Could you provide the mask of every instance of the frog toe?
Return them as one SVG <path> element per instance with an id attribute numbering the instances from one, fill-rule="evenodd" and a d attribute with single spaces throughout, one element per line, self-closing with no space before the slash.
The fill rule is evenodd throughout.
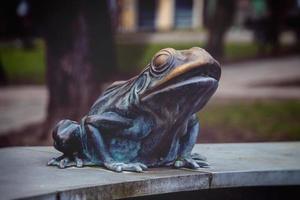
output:
<path id="1" fill-rule="evenodd" d="M 58 157 L 56 158 L 52 158 L 52 159 L 48 161 L 47 165 L 50 166 L 57 166 L 57 167 L 62 169 L 65 168 L 74 166 L 77 167 L 83 167 L 83 160 L 75 156 L 71 156 L 71 157 L 63 155 L 63 156 Z"/>
<path id="2" fill-rule="evenodd" d="M 79 158 L 76 157 L 75 159 L 76 167 L 80 168 L 83 167 L 83 160 Z"/>
<path id="3" fill-rule="evenodd" d="M 50 166 L 54 166 L 58 165 L 58 163 L 57 158 L 52 158 L 52 159 L 48 161 L 47 165 Z"/>
<path id="4" fill-rule="evenodd" d="M 174 163 L 174 167 L 177 168 L 183 168 L 183 167 L 187 168 L 196 169 L 201 168 L 205 168 L 209 166 L 207 163 L 201 160 L 197 160 L 192 158 L 181 158 L 177 159 Z"/>
<path id="5" fill-rule="evenodd" d="M 142 163 L 138 163 L 140 162 L 136 163 L 132 163 L 126 164 L 123 165 L 123 170 L 126 171 L 139 172 L 143 172 L 143 171 L 148 169 L 148 167 Z"/>
<path id="6" fill-rule="evenodd" d="M 70 161 L 70 159 L 66 157 L 62 159 L 59 161 L 59 163 L 58 167 L 62 169 L 67 167 L 69 165 Z"/>
<path id="7" fill-rule="evenodd" d="M 185 163 L 184 161 L 180 160 L 176 160 L 174 164 L 175 169 L 176 168 L 179 168 L 184 167 Z"/>
<path id="8" fill-rule="evenodd" d="M 203 161 L 196 160 L 196 161 L 200 168 L 209 168 L 209 164 L 207 162 Z"/>
<path id="9" fill-rule="evenodd" d="M 55 159 L 55 157 L 49 160 L 47 164 L 49 166 L 58 166 L 60 161 L 64 158 L 64 156 L 61 156 L 57 157 Z"/>
<path id="10" fill-rule="evenodd" d="M 197 153 L 193 153 L 192 155 L 191 153 L 191 158 L 193 158 L 195 160 L 205 161 L 208 159 L 206 157 L 202 155 Z"/>
<path id="11" fill-rule="evenodd" d="M 191 168 L 191 169 L 195 169 L 200 168 L 200 167 L 196 161 L 197 160 L 195 160 L 191 158 L 188 158 L 184 159 L 184 167 Z"/>
<path id="12" fill-rule="evenodd" d="M 139 165 L 135 164 L 126 164 L 124 165 L 123 166 L 123 170 L 126 171 L 138 172 L 142 172 L 143 170 Z"/>
<path id="13" fill-rule="evenodd" d="M 122 172 L 122 165 L 121 167 L 122 163 L 113 162 L 111 163 L 104 163 L 104 166 L 108 169 L 112 171 L 118 172 Z"/>
<path id="14" fill-rule="evenodd" d="M 113 171 L 118 172 L 126 171 L 135 172 L 142 172 L 147 169 L 147 166 L 142 163 L 127 163 L 129 164 L 125 163 L 104 163 L 105 167 Z"/>

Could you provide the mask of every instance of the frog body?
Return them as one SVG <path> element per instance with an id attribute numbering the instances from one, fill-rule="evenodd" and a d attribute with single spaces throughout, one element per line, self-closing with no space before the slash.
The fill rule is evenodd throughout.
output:
<path id="1" fill-rule="evenodd" d="M 94 165 L 102 166 L 114 171 L 133 171 L 140 172 L 145 170 L 149 167 L 169 166 L 195 168 L 207 166 L 204 157 L 197 154 L 190 154 L 198 136 L 199 124 L 196 113 L 201 110 L 217 89 L 221 73 L 220 65 L 205 50 L 196 47 L 186 50 L 176 50 L 169 48 L 160 50 L 142 72 L 137 76 L 127 81 L 114 82 L 96 101 L 88 113 L 79 123 L 69 120 L 63 120 L 58 123 L 53 131 L 54 147 L 64 154 L 60 157 L 50 160 L 48 165 L 56 165 L 60 167 Z"/>

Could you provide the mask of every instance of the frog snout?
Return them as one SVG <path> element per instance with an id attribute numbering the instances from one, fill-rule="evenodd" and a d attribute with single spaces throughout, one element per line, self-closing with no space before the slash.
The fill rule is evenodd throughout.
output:
<path id="1" fill-rule="evenodd" d="M 205 49 L 198 47 L 192 47 L 192 48 L 185 50 L 181 50 L 180 52 L 186 59 L 190 61 L 199 59 L 200 58 L 207 60 L 212 59 L 212 57 Z"/>
<path id="2" fill-rule="evenodd" d="M 218 81 L 220 80 L 221 74 L 221 69 L 220 65 L 217 61 L 213 59 L 213 61 L 207 65 L 207 69 L 204 70 L 207 75 L 208 76 L 213 78 L 217 80 Z"/>
<path id="3" fill-rule="evenodd" d="M 183 57 L 186 63 L 191 66 L 190 69 L 195 70 L 198 72 L 196 73 L 205 76 L 211 77 L 219 81 L 221 74 L 221 68 L 219 63 L 205 50 L 199 47 L 192 47 L 192 48 L 185 50 L 179 51 L 181 55 L 179 56 Z"/>

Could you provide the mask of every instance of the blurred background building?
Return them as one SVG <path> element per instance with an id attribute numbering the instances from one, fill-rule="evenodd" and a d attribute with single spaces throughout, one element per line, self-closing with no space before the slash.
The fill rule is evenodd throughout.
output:
<path id="1" fill-rule="evenodd" d="M 167 31 L 179 29 L 203 29 L 205 22 L 204 20 L 212 14 L 216 8 L 216 4 L 217 0 L 212 0 L 208 1 L 204 0 L 114 0 L 110 2 L 111 7 L 115 9 L 114 15 L 112 16 L 114 19 L 117 31 L 122 32 L 149 31 Z M 295 29 L 298 24 L 299 17 L 300 1 L 296 0 L 289 0 L 283 3 L 273 3 L 267 0 L 236 0 L 237 7 L 234 21 L 234 25 L 242 27 L 246 25 L 249 25 L 250 21 L 263 21 L 271 15 L 274 9 L 276 10 L 278 17 L 280 17 L 284 15 L 287 21 L 286 27 Z"/>
<path id="2" fill-rule="evenodd" d="M 117 30 L 121 32 L 146 31 L 144 30 L 159 31 L 168 31 L 176 29 L 195 29 L 203 27 L 203 12 L 204 0 L 117 0 L 118 17 Z"/>

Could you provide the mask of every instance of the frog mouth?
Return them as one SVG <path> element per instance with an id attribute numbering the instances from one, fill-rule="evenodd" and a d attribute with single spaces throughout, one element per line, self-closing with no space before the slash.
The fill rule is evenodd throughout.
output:
<path id="1" fill-rule="evenodd" d="M 185 86 L 190 85 L 196 85 L 196 87 L 207 88 L 217 88 L 218 84 L 221 74 L 221 69 L 219 63 L 213 59 L 212 59 L 207 62 L 200 60 L 188 63 L 182 65 L 177 67 L 173 70 L 163 79 L 158 82 L 154 87 L 149 89 L 144 93 L 140 96 L 142 100 L 144 100 L 156 94 L 168 91 Z"/>

